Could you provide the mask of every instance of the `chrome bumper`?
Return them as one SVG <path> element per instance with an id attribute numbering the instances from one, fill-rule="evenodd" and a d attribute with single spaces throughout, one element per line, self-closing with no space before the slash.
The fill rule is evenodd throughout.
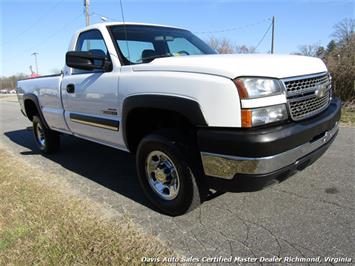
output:
<path id="1" fill-rule="evenodd" d="M 206 175 L 231 180 L 237 173 L 242 174 L 264 174 L 271 173 L 292 164 L 298 164 L 300 159 L 316 150 L 329 142 L 338 130 L 338 122 L 331 130 L 325 132 L 323 136 L 314 141 L 306 143 L 290 150 L 272 156 L 255 158 L 247 157 L 230 156 L 205 152 L 201 152 L 201 155 L 204 171 Z"/>

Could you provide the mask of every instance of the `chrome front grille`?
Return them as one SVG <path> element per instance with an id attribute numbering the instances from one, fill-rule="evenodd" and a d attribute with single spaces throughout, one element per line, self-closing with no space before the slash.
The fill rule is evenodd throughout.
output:
<path id="1" fill-rule="evenodd" d="M 329 105 L 331 94 L 331 82 L 328 73 L 322 73 L 322 74 L 293 78 L 283 80 L 286 92 L 287 99 L 290 115 L 293 120 L 301 120 L 310 117 L 319 113 L 325 109 Z"/>

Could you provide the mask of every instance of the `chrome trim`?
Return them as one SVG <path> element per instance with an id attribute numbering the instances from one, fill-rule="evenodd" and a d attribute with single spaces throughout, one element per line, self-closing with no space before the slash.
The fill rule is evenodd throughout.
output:
<path id="1" fill-rule="evenodd" d="M 295 102 L 311 99 L 315 97 L 315 94 L 309 94 L 311 95 L 307 95 L 295 98 L 291 98 L 287 99 L 287 101 L 293 103 L 291 102 Z M 328 93 L 330 89 L 331 88 L 327 88 L 325 92 L 326 93 Z M 314 91 L 308 91 L 311 92 L 315 92 L 316 89 L 312 90 Z"/>
<path id="2" fill-rule="evenodd" d="M 224 155 L 205 152 L 201 152 L 201 155 L 204 171 L 206 175 L 230 180 L 238 173 L 243 174 L 265 174 L 270 173 L 292 164 L 297 164 L 301 158 L 309 154 L 329 142 L 338 130 L 338 124 L 337 122 L 331 130 L 325 132 L 322 137 L 312 142 L 308 142 L 290 150 L 272 156 L 255 158 Z"/>
<path id="3" fill-rule="evenodd" d="M 324 75 L 325 75 L 329 72 L 326 71 L 324 72 L 323 72 L 307 75 L 296 76 L 285 78 L 284 78 L 281 80 L 285 82 L 297 80 L 301 79 L 314 78 Z"/>
<path id="4" fill-rule="evenodd" d="M 332 88 L 331 84 L 331 80 L 330 76 L 328 72 L 322 72 L 320 73 L 293 77 L 281 79 L 281 82 L 287 97 L 287 105 L 289 113 L 291 119 L 295 121 L 299 121 L 313 116 L 320 113 L 328 107 L 330 103 L 331 97 L 330 93 Z M 301 81 L 305 79 L 310 79 L 314 78 L 323 77 L 321 76 L 327 77 L 329 81 L 324 85 L 326 85 L 326 89 L 325 93 L 329 93 L 328 102 L 322 108 L 314 110 L 308 113 L 306 113 L 299 117 L 293 116 L 291 104 L 292 103 L 309 99 L 310 100 L 315 97 L 315 92 L 314 94 L 304 95 L 305 94 L 311 93 L 316 91 L 317 87 L 315 86 L 299 91 L 291 92 L 293 91 L 288 91 L 286 84 L 288 82 L 297 81 Z"/>
<path id="5" fill-rule="evenodd" d="M 329 101 L 327 105 L 326 105 L 321 108 L 311 112 L 307 113 L 307 116 L 303 115 L 305 116 L 301 116 L 299 120 L 300 120 L 316 115 L 320 113 L 326 109 L 327 109 L 330 103 L 330 98 L 326 99 Z"/>
<path id="6" fill-rule="evenodd" d="M 149 184 L 153 191 L 161 198 L 165 200 L 173 200 L 178 196 L 180 188 L 180 179 L 179 174 L 175 165 L 171 158 L 166 154 L 162 151 L 154 150 L 148 154 L 146 159 L 145 166 L 146 175 Z"/>
<path id="7" fill-rule="evenodd" d="M 70 118 L 71 121 L 74 122 L 86 125 L 94 126 L 97 127 L 111 130 L 116 131 L 118 131 L 118 128 L 113 126 L 105 125 L 99 123 L 91 122 L 75 118 Z"/>
<path id="8" fill-rule="evenodd" d="M 317 89 L 317 87 L 315 86 L 311 87 L 310 87 L 306 89 L 303 89 L 301 93 L 303 94 L 304 94 L 316 91 Z M 297 91 L 295 92 L 287 92 L 287 96 L 290 97 L 299 95 L 300 93 L 301 92 Z M 331 86 L 331 82 L 329 82 L 325 84 L 327 88 L 327 90 L 329 90 Z M 285 83 L 283 86 L 286 87 Z M 285 88 L 286 90 L 288 89 L 286 88 Z"/>
<path id="9" fill-rule="evenodd" d="M 44 132 L 44 130 L 39 122 L 35 128 L 35 133 L 36 139 L 38 143 L 41 147 L 45 147 L 46 145 L 46 140 Z"/>

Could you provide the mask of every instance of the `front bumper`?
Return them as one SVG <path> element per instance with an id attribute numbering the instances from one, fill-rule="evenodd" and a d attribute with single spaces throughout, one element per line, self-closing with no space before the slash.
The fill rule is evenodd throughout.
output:
<path id="1" fill-rule="evenodd" d="M 318 158 L 328 148 L 338 132 L 338 120 L 340 119 L 341 105 L 339 100 L 333 99 L 331 103 L 327 109 L 319 115 L 303 121 L 289 123 L 268 128 L 252 129 L 242 129 L 234 130 L 226 129 L 222 130 L 214 129 L 213 130 L 203 129 L 198 132 L 198 140 L 201 152 L 202 162 L 205 174 L 213 180 L 222 181 L 228 181 L 238 179 L 247 179 L 251 177 L 275 177 L 291 170 L 298 170 L 302 169 Z"/>

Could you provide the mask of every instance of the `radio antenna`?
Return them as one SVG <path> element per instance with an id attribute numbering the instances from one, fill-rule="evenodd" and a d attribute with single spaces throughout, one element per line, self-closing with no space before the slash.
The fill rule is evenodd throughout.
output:
<path id="1" fill-rule="evenodd" d="M 125 36 L 126 46 L 129 60 L 130 62 L 130 53 L 129 49 L 128 40 L 127 31 L 125 22 L 124 11 L 123 7 L 122 0 L 120 0 L 121 15 L 122 17 L 123 27 Z"/>

